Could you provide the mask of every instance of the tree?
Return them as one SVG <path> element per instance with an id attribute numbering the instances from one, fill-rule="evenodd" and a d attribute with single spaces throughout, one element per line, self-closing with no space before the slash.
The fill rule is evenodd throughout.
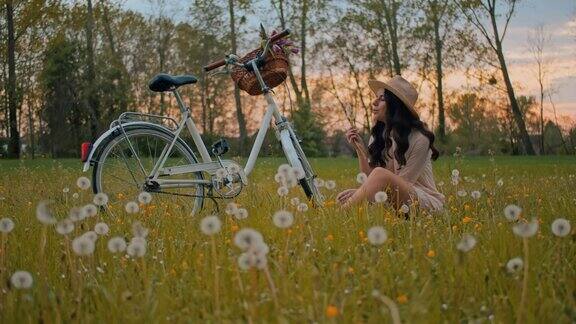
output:
<path id="1" fill-rule="evenodd" d="M 15 57 L 16 49 L 16 40 L 14 28 L 14 8 L 12 0 L 6 0 L 6 16 L 8 40 L 7 45 L 8 69 L 7 92 L 10 138 L 8 147 L 8 156 L 12 158 L 20 158 L 20 136 L 18 128 L 17 115 L 16 80 L 16 61 Z"/>
<path id="2" fill-rule="evenodd" d="M 99 135 L 100 114 L 98 93 L 96 75 L 95 59 L 93 35 L 94 29 L 94 17 L 93 13 L 92 0 L 87 0 L 85 29 L 86 39 L 86 67 L 84 88 L 86 105 L 91 114 L 91 137 L 94 142 Z"/>
<path id="3" fill-rule="evenodd" d="M 539 86 L 540 121 L 540 154 L 545 154 L 544 143 L 545 143 L 544 120 L 544 97 L 546 93 L 545 89 L 546 79 L 548 71 L 548 62 L 545 58 L 544 52 L 549 43 L 550 38 L 545 29 L 544 25 L 538 25 L 528 39 L 530 50 L 536 64 L 536 76 Z"/>
<path id="4" fill-rule="evenodd" d="M 535 152 L 520 111 L 508 70 L 503 50 L 503 42 L 507 32 L 511 19 L 514 14 L 518 0 L 507 0 L 504 26 L 501 33 L 497 21 L 499 17 L 498 8 L 504 1 L 490 0 L 457 0 L 456 2 L 464 15 L 470 23 L 474 25 L 486 42 L 490 49 L 494 52 L 497 57 L 501 73 L 506 87 L 511 113 L 518 129 L 524 146 L 525 152 L 530 155 L 534 155 Z M 486 26 L 482 18 L 487 18 L 490 25 Z"/>

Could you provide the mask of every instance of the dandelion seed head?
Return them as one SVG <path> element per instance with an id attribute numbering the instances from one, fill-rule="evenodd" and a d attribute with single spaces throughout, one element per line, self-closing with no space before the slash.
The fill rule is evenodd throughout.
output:
<path id="1" fill-rule="evenodd" d="M 370 244 L 375 245 L 381 245 L 386 241 L 388 237 L 387 232 L 382 226 L 374 226 L 369 229 L 367 233 L 367 237 Z"/>
<path id="2" fill-rule="evenodd" d="M 478 200 L 481 196 L 481 192 L 477 190 L 473 191 L 470 194 L 473 199 Z"/>
<path id="3" fill-rule="evenodd" d="M 126 202 L 125 208 L 126 212 L 130 214 L 131 214 L 139 212 L 139 207 L 138 203 L 134 202 L 135 201 L 131 201 L 127 203 Z"/>
<path id="4" fill-rule="evenodd" d="M 143 257 L 146 253 L 146 245 L 138 241 L 131 241 L 131 242 L 127 247 L 126 251 L 129 256 L 134 257 Z"/>
<path id="5" fill-rule="evenodd" d="M 499 179 L 496 184 L 497 184 L 498 187 L 502 187 L 504 183 L 503 179 Z"/>
<path id="6" fill-rule="evenodd" d="M 232 202 L 229 202 L 226 206 L 225 210 L 226 214 L 231 215 L 232 215 L 236 212 L 238 208 L 236 203 Z"/>
<path id="7" fill-rule="evenodd" d="M 410 209 L 408 205 L 404 204 L 402 204 L 399 210 L 401 213 L 405 214 L 409 213 Z"/>
<path id="8" fill-rule="evenodd" d="M 269 252 L 269 246 L 263 241 L 249 247 L 248 252 L 257 255 L 267 255 Z"/>
<path id="9" fill-rule="evenodd" d="M 89 203 L 83 207 L 86 217 L 93 217 L 97 215 L 98 211 L 98 207 L 96 207 L 96 205 Z"/>
<path id="10" fill-rule="evenodd" d="M 105 223 L 103 222 L 99 222 L 101 223 L 97 223 L 94 227 L 94 231 L 99 235 L 107 235 L 109 231 L 109 226 Z"/>
<path id="11" fill-rule="evenodd" d="M 247 250 L 251 247 L 263 243 L 263 238 L 261 234 L 257 231 L 253 229 L 249 228 L 240 229 L 236 234 L 234 238 L 234 242 L 236 246 L 243 250 Z"/>
<path id="12" fill-rule="evenodd" d="M 78 199 L 79 197 L 79 195 L 76 191 L 74 194 L 73 192 L 72 198 L 74 199 Z"/>
<path id="13" fill-rule="evenodd" d="M 329 190 L 334 190 L 336 187 L 336 182 L 333 180 L 327 180 L 325 183 L 325 188 Z"/>
<path id="14" fill-rule="evenodd" d="M 15 225 L 12 219 L 6 217 L 1 219 L 0 220 L 0 232 L 3 233 L 9 233 L 14 229 Z"/>
<path id="15" fill-rule="evenodd" d="M 457 194 L 459 197 L 463 197 L 467 196 L 467 192 L 464 190 L 459 190 L 458 189 Z"/>
<path id="16" fill-rule="evenodd" d="M 293 168 L 292 171 L 292 176 L 291 178 L 295 181 L 304 177 L 305 176 L 305 172 L 300 168 Z"/>
<path id="17" fill-rule="evenodd" d="M 31 274 L 27 271 L 23 271 L 21 270 L 13 273 L 10 279 L 10 281 L 13 287 L 17 289 L 28 289 L 32 287 L 33 282 L 33 278 Z"/>
<path id="18" fill-rule="evenodd" d="M 102 192 L 96 194 L 93 199 L 93 203 L 98 206 L 106 206 L 109 200 L 108 195 Z"/>
<path id="19" fill-rule="evenodd" d="M 276 212 L 273 216 L 273 222 L 276 227 L 281 228 L 288 228 L 293 224 L 294 218 L 292 214 L 288 211 L 284 210 L 281 210 Z"/>
<path id="20" fill-rule="evenodd" d="M 76 183 L 78 187 L 82 190 L 86 190 L 90 188 L 90 184 L 91 184 L 90 180 L 86 177 L 83 176 L 78 178 Z"/>
<path id="21" fill-rule="evenodd" d="M 367 179 L 367 175 L 365 173 L 361 172 L 362 173 L 358 173 L 356 177 L 356 181 L 361 184 L 363 184 Z"/>
<path id="22" fill-rule="evenodd" d="M 533 236 L 537 233 L 538 229 L 538 223 L 535 217 L 529 222 L 525 222 L 519 223 L 514 225 L 512 229 L 514 234 L 520 237 L 524 238 L 528 238 Z"/>
<path id="23" fill-rule="evenodd" d="M 145 238 L 148 234 L 148 229 L 142 225 L 143 224 L 138 221 L 137 221 L 132 224 L 132 232 L 135 237 L 140 237 Z"/>
<path id="24" fill-rule="evenodd" d="M 86 237 L 94 242 L 96 242 L 98 238 L 98 234 L 94 231 L 89 231 L 85 233 L 82 236 Z"/>
<path id="25" fill-rule="evenodd" d="M 451 173 L 452 177 L 459 177 L 460 173 L 458 169 L 453 169 Z"/>
<path id="26" fill-rule="evenodd" d="M 387 201 L 388 197 L 387 193 L 384 191 L 379 191 L 375 194 L 374 198 L 376 203 L 383 203 Z"/>
<path id="27" fill-rule="evenodd" d="M 107 244 L 108 250 L 112 253 L 117 253 L 125 251 L 127 246 L 126 241 L 121 237 L 114 237 L 109 240 Z"/>
<path id="28" fill-rule="evenodd" d="M 283 186 L 282 186 L 277 189 L 277 194 L 281 197 L 283 197 L 287 195 L 289 191 L 287 187 Z"/>
<path id="29" fill-rule="evenodd" d="M 56 224 L 56 232 L 61 235 L 66 235 L 70 233 L 74 230 L 74 224 L 72 220 L 68 219 L 63 219 Z"/>
<path id="30" fill-rule="evenodd" d="M 36 215 L 38 220 L 45 225 L 53 225 L 57 223 L 57 219 L 55 218 L 52 210 L 49 206 L 51 203 L 51 201 L 42 201 L 38 203 L 36 210 Z"/>
<path id="31" fill-rule="evenodd" d="M 148 192 L 141 192 L 138 196 L 138 201 L 143 204 L 149 204 L 152 200 L 152 195 Z"/>
<path id="32" fill-rule="evenodd" d="M 462 238 L 457 244 L 457 246 L 456 246 L 458 250 L 465 253 L 468 252 L 474 248 L 477 242 L 476 238 L 473 236 L 469 234 L 464 234 Z"/>
<path id="33" fill-rule="evenodd" d="M 62 193 L 68 193 L 70 189 L 68 187 L 64 187 L 62 191 L 64 192 Z"/>
<path id="34" fill-rule="evenodd" d="M 325 185 L 325 181 L 323 179 L 319 178 L 314 178 L 314 185 L 318 188 L 324 187 Z"/>
<path id="35" fill-rule="evenodd" d="M 559 237 L 563 237 L 568 235 L 571 231 L 571 226 L 569 221 L 563 218 L 559 218 L 555 220 L 554 220 L 552 224 L 551 225 L 551 229 L 553 234 Z"/>
<path id="36" fill-rule="evenodd" d="M 510 272 L 511 274 L 516 273 L 522 269 L 523 267 L 523 261 L 520 257 L 516 257 L 509 260 L 506 265 L 506 268 L 509 274 Z"/>
<path id="37" fill-rule="evenodd" d="M 147 245 L 147 242 L 145 238 L 143 237 L 133 237 L 130 241 L 130 243 L 135 243 L 140 244 Z"/>
<path id="38" fill-rule="evenodd" d="M 292 197 L 290 201 L 291 205 L 296 206 L 300 203 L 300 201 L 298 197 Z"/>
<path id="39" fill-rule="evenodd" d="M 281 173 L 276 173 L 274 179 L 277 183 L 282 184 L 286 182 L 286 175 Z"/>
<path id="40" fill-rule="evenodd" d="M 297 209 L 300 212 L 306 212 L 308 210 L 308 206 L 307 204 L 302 202 L 298 204 Z"/>
<path id="41" fill-rule="evenodd" d="M 253 254 L 247 253 L 246 252 L 239 255 L 238 260 L 237 259 L 238 265 L 241 270 L 248 270 L 255 265 L 255 259 L 254 261 L 255 256 Z"/>
<path id="42" fill-rule="evenodd" d="M 80 208 L 81 207 L 72 207 L 69 211 L 68 215 L 70 220 L 76 222 L 84 220 L 87 216 L 86 211 L 84 207 Z"/>
<path id="43" fill-rule="evenodd" d="M 266 268 L 267 264 L 267 259 L 266 255 L 256 254 L 254 256 L 254 267 L 256 267 L 258 269 L 262 269 Z"/>
<path id="44" fill-rule="evenodd" d="M 217 215 L 211 215 L 203 218 L 200 223 L 200 228 L 202 232 L 206 235 L 213 235 L 219 232 L 221 228 L 221 222 Z"/>
<path id="45" fill-rule="evenodd" d="M 235 211 L 234 216 L 235 218 L 239 220 L 242 220 L 248 218 L 248 211 L 244 208 L 239 208 Z"/>
<path id="46" fill-rule="evenodd" d="M 72 248 L 75 253 L 80 256 L 85 256 L 90 255 L 94 252 L 95 248 L 95 241 L 90 238 L 85 234 L 84 234 L 72 240 Z"/>
<path id="47" fill-rule="evenodd" d="M 504 214 L 505 218 L 509 221 L 514 221 L 518 220 L 521 214 L 522 210 L 519 206 L 512 204 L 506 206 L 504 210 Z"/>

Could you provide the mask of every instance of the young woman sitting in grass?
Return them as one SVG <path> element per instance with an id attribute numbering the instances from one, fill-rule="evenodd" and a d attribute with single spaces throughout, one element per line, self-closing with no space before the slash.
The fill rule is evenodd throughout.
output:
<path id="1" fill-rule="evenodd" d="M 436 160 L 439 154 L 438 150 L 434 146 L 434 135 L 420 119 L 414 107 L 418 94 L 414 87 L 406 80 L 399 75 L 386 82 L 372 80 L 368 82 L 376 97 L 372 103 L 373 126 L 369 144 L 367 149 L 357 129 L 353 127 L 346 132 L 347 141 L 355 148 L 358 156 L 360 171 L 369 176 L 358 189 L 348 189 L 338 194 L 337 199 L 344 209 L 363 200 L 374 201 L 376 193 L 383 191 L 387 191 L 393 205 L 397 210 L 404 204 L 409 205 L 417 201 L 419 206 L 430 211 L 442 211 L 445 197 L 437 190 L 433 175 L 431 160 Z"/>

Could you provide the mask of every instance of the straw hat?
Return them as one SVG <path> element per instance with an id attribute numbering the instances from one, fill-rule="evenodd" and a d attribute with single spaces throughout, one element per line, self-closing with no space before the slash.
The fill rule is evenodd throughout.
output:
<path id="1" fill-rule="evenodd" d="M 384 89 L 388 90 L 398 97 L 406 106 L 409 110 L 415 117 L 419 118 L 418 112 L 416 111 L 414 107 L 418 97 L 418 93 L 411 83 L 399 75 L 397 75 L 385 82 L 380 81 L 376 80 L 369 80 L 368 84 L 373 92 L 376 94 L 379 90 Z"/>

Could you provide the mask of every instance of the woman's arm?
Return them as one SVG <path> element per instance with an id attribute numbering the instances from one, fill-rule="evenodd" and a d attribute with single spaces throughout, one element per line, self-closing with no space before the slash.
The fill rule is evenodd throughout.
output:
<path id="1" fill-rule="evenodd" d="M 368 152 L 366 147 L 359 133 L 357 128 L 353 127 L 346 131 L 346 138 L 351 145 L 352 145 L 356 152 L 358 157 L 360 173 L 361 172 L 365 173 L 366 175 L 370 174 L 373 169 L 369 164 L 368 159 Z"/>

